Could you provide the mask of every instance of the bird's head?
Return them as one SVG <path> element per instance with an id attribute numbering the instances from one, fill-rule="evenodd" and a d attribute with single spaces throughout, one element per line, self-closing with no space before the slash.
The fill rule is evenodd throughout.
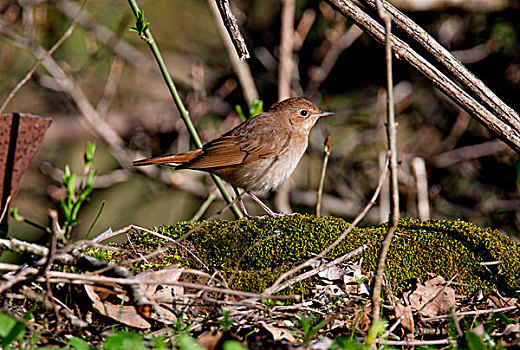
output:
<path id="1" fill-rule="evenodd" d="M 332 115 L 334 113 L 321 110 L 311 102 L 301 97 L 292 97 L 294 98 L 289 98 L 280 102 L 271 108 L 270 112 L 272 112 L 287 122 L 287 127 L 308 133 L 319 118 Z"/>

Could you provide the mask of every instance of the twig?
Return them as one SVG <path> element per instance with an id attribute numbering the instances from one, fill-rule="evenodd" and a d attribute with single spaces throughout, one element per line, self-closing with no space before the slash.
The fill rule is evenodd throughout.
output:
<path id="1" fill-rule="evenodd" d="M 391 28 L 391 17 L 384 9 L 378 0 L 378 12 L 380 17 L 384 20 L 385 26 L 385 52 L 387 80 L 387 122 L 388 146 L 390 153 L 390 166 L 391 200 L 390 204 L 391 216 L 389 222 L 389 227 L 381 248 L 373 284 L 372 295 L 372 326 L 379 322 L 381 299 L 381 288 L 386 260 L 387 254 L 394 234 L 398 224 L 399 216 L 399 199 L 397 158 L 396 129 L 393 94 L 392 63 Z"/>
<path id="2" fill-rule="evenodd" d="M 395 52 L 396 56 L 405 60 L 433 83 L 438 88 L 468 112 L 478 119 L 482 124 L 495 133 L 516 151 L 520 151 L 520 130 L 513 125 L 502 120 L 489 111 L 439 70 L 416 52 L 411 47 L 392 34 L 392 46 Z M 357 24 L 374 37 L 378 42 L 384 42 L 384 28 L 372 18 L 363 11 L 350 0 L 326 0 L 330 4 L 344 15 L 349 17 L 354 20 Z"/>
<path id="3" fill-rule="evenodd" d="M 144 31 L 145 40 L 149 46 L 158 64 L 164 79 L 175 103 L 187 128 L 190 135 L 196 147 L 200 148 L 202 147 L 202 143 L 198 134 L 181 99 L 176 87 L 171 77 L 157 45 L 153 37 L 149 28 Z M 210 175 L 220 191 L 223 197 L 227 203 L 232 203 L 232 199 L 225 188 L 221 179 L 217 176 L 211 173 Z M 136 0 L 128 0 L 128 1 L 136 19 L 141 12 L 137 4 Z M 232 205 L 231 210 L 236 218 L 242 218 L 243 214 L 236 205 Z"/>
<path id="4" fill-rule="evenodd" d="M 420 157 L 414 157 L 411 163 L 412 169 L 415 176 L 417 197 L 418 217 L 423 220 L 430 220 L 430 207 L 429 203 L 428 182 L 427 178 L 426 167 L 424 159 Z"/>
<path id="5" fill-rule="evenodd" d="M 309 8 L 304 11 L 296 28 L 294 35 L 294 50 L 297 51 L 301 48 L 311 28 L 315 21 L 316 17 L 316 13 L 313 9 Z"/>
<path id="6" fill-rule="evenodd" d="M 40 65 L 44 59 L 52 55 L 71 35 L 75 28 L 82 13 L 84 7 L 89 0 L 84 0 L 74 16 L 72 23 L 62 36 L 45 54 L 38 58 L 38 59 L 33 65 L 22 80 L 13 88 L 0 108 L 0 113 L 2 113 L 9 102 L 13 99 L 16 94 L 25 84 L 31 77 L 35 71 Z"/>
<path id="7" fill-rule="evenodd" d="M 363 245 L 350 252 L 339 257 L 331 261 L 321 265 L 314 269 L 307 272 L 303 273 L 280 284 L 276 291 L 277 292 L 285 289 L 290 286 L 303 280 L 311 277 L 333 266 L 336 266 L 344 261 L 349 260 L 358 255 L 362 253 L 367 247 L 366 245 Z"/>
<path id="8" fill-rule="evenodd" d="M 501 119 L 513 126 L 516 131 L 520 130 L 520 119 L 518 113 L 508 106 L 502 101 L 479 79 L 468 70 L 447 50 L 423 29 L 393 6 L 385 0 L 383 0 L 383 5 L 392 16 L 394 21 L 399 28 L 403 30 L 429 52 L 458 80 L 494 112 L 501 116 Z M 375 9 L 375 0 L 363 0 Z"/>
<path id="9" fill-rule="evenodd" d="M 390 188 L 388 178 L 383 185 L 380 196 L 379 203 L 379 222 L 383 223 L 388 221 L 389 216 L 390 212 Z M 382 172 L 385 166 L 387 166 L 386 160 L 388 151 L 381 150 L 378 159 L 379 171 Z"/>
<path id="10" fill-rule="evenodd" d="M 347 229 L 330 245 L 324 250 L 317 255 L 308 260 L 301 264 L 282 274 L 271 286 L 266 289 L 263 293 L 270 294 L 274 293 L 278 288 L 283 281 L 290 276 L 306 267 L 311 266 L 315 262 L 322 258 L 343 241 L 346 237 L 351 231 L 363 218 L 370 209 L 375 203 L 381 189 L 383 183 L 386 177 L 388 165 L 388 158 L 387 160 L 387 164 L 384 171 L 380 175 L 379 181 L 373 196 L 362 211 L 358 215 Z"/>
<path id="11" fill-rule="evenodd" d="M 112 284 L 116 283 L 125 286 L 138 286 L 143 284 L 148 285 L 168 285 L 177 286 L 210 292 L 215 292 L 229 295 L 233 295 L 247 298 L 264 299 L 266 298 L 279 300 L 300 299 L 300 295 L 266 295 L 257 293 L 245 292 L 236 290 L 220 288 L 194 283 L 187 282 L 161 281 L 153 281 L 147 280 L 137 277 L 128 277 L 123 278 L 71 273 L 56 271 L 48 271 L 50 282 L 55 283 L 65 282 L 75 284 L 94 284 L 99 283 Z M 36 269 L 32 268 L 28 268 L 30 272 L 35 272 Z M 38 282 L 45 281 L 41 277 Z"/>
<path id="12" fill-rule="evenodd" d="M 45 298 L 28 287 L 24 286 L 20 292 L 28 299 L 31 299 L 43 304 L 46 308 L 51 308 L 53 307 Z M 63 307 L 57 308 L 59 312 L 70 320 L 73 325 L 80 327 L 87 327 L 89 324 L 75 316 L 69 308 L 61 306 Z"/>
<path id="13" fill-rule="evenodd" d="M 9 195 L 6 200 L 4 207 L 5 208 L 0 208 L 2 211 L 0 215 L 0 223 L 2 222 L 9 208 L 9 204 L 11 200 L 11 196 Z"/>
<path id="14" fill-rule="evenodd" d="M 291 97 L 291 80 L 293 68 L 294 33 L 295 0 L 282 0 L 281 3 L 282 7 L 281 14 L 281 33 L 280 54 L 278 72 L 278 100 L 282 100 Z"/>
<path id="15" fill-rule="evenodd" d="M 102 97 L 98 103 L 96 109 L 100 116 L 104 116 L 108 113 L 109 106 L 114 96 L 117 89 L 117 85 L 123 69 L 124 63 L 122 59 L 118 57 L 115 57 L 112 62 L 105 86 L 105 88 Z"/>
<path id="16" fill-rule="evenodd" d="M 443 140 L 441 145 L 439 151 L 451 151 L 457 144 L 461 137 L 467 129 L 471 120 L 471 118 L 465 111 L 461 109 L 454 124 L 453 125 L 448 136 Z"/>
<path id="17" fill-rule="evenodd" d="M 451 166 L 460 162 L 496 154 L 509 150 L 506 144 L 499 140 L 492 140 L 480 144 L 461 147 L 456 149 L 439 154 L 433 157 L 432 162 L 435 167 L 440 168 L 445 168 Z"/>
<path id="18" fill-rule="evenodd" d="M 215 2 L 221 0 L 207 0 L 209 7 L 214 18 L 221 37 L 223 38 L 224 43 L 226 50 L 243 91 L 244 96 L 247 104 L 251 107 L 254 99 L 259 97 L 255 83 L 249 66 L 246 62 L 239 59 L 230 38 L 227 34 L 225 25 L 220 15 L 219 8 Z"/>
<path id="19" fill-rule="evenodd" d="M 143 53 L 123 40 L 119 39 L 113 31 L 107 27 L 97 22 L 89 12 L 85 10 L 77 23 L 91 33 L 112 52 L 121 57 L 128 63 L 133 66 L 143 70 L 155 78 L 162 78 L 161 74 L 157 70 L 155 62 Z M 69 0 L 57 0 L 55 3 L 57 9 L 70 18 L 72 19 L 80 6 Z M 184 86 L 190 87 L 191 81 L 182 74 L 178 74 L 173 77 L 175 81 Z"/>
<path id="20" fill-rule="evenodd" d="M 192 217 L 189 221 L 191 222 L 198 221 L 206 211 L 214 200 L 215 200 L 218 190 L 219 189 L 215 188 L 209 194 L 206 200 L 202 203 L 197 211 Z"/>
<path id="21" fill-rule="evenodd" d="M 305 96 L 311 98 L 318 90 L 321 85 L 329 75 L 338 59 L 341 54 L 348 48 L 362 35 L 363 31 L 358 26 L 354 24 L 345 32 L 339 40 L 333 43 L 323 59 L 320 66 L 313 69 L 309 82 L 305 90 Z"/>
<path id="22" fill-rule="evenodd" d="M 130 280 L 132 275 L 128 269 L 113 263 L 101 261 L 78 251 L 74 249 L 71 254 L 58 252 L 53 256 L 54 260 L 69 265 L 74 265 L 84 271 L 97 271 L 101 269 L 106 270 L 105 274 L 122 279 Z M 22 241 L 12 238 L 8 239 L 0 239 L 0 247 L 5 248 L 18 253 L 31 253 L 38 256 L 48 256 L 49 252 L 48 248 L 35 244 Z M 148 306 L 150 303 L 144 292 L 138 284 L 126 284 L 125 289 L 129 295 L 133 304 L 139 307 Z M 32 271 L 32 273 L 37 273 L 39 269 L 24 268 L 22 273 L 27 273 L 27 271 Z M 5 284 L 0 286 L 0 295 L 9 288 Z M 48 271 L 51 277 L 56 271 Z"/>
<path id="23" fill-rule="evenodd" d="M 327 166 L 331 151 L 331 136 L 329 133 L 326 137 L 324 144 L 324 153 L 321 170 L 320 175 L 320 179 L 318 188 L 317 193 L 317 199 L 315 208 L 315 212 L 316 216 L 320 216 L 321 203 L 322 199 L 323 189 L 326 171 Z"/>
<path id="24" fill-rule="evenodd" d="M 408 346 L 412 347 L 425 345 L 427 346 L 432 345 L 444 345 L 449 344 L 456 343 L 456 341 L 451 339 L 452 338 L 445 338 L 447 339 L 431 340 L 412 340 L 408 341 L 408 340 L 399 341 L 384 339 L 383 340 L 375 339 L 376 343 L 380 343 L 386 345 L 404 346 Z"/>
<path id="25" fill-rule="evenodd" d="M 217 2 L 219 11 L 224 24 L 227 31 L 229 35 L 236 50 L 236 52 L 241 61 L 243 61 L 250 57 L 245 41 L 240 31 L 235 17 L 231 10 L 229 0 L 214 0 Z"/>
<path id="26" fill-rule="evenodd" d="M 455 313 L 456 317 L 467 316 L 477 316 L 487 314 L 500 313 L 510 311 L 519 311 L 519 304 L 516 305 L 499 308 L 483 310 L 479 310 L 462 312 Z M 447 319 L 452 316 L 447 314 L 443 315 L 426 318 L 421 318 L 421 321 L 426 322 L 442 320 Z"/>

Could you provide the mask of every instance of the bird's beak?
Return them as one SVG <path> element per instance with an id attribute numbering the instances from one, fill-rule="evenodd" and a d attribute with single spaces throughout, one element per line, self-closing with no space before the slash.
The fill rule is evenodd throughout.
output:
<path id="1" fill-rule="evenodd" d="M 334 114 L 333 112 L 322 111 L 319 113 L 314 115 L 320 118 L 323 117 L 330 116 Z"/>

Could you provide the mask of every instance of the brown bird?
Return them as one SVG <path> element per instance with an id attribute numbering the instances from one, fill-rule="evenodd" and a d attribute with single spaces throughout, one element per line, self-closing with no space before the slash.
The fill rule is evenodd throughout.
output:
<path id="1" fill-rule="evenodd" d="M 278 217 L 282 215 L 275 213 L 258 199 L 252 192 L 277 189 L 293 172 L 308 146 L 308 136 L 311 129 L 320 117 L 332 115 L 334 113 L 322 111 L 308 100 L 300 97 L 294 97 L 282 101 L 275 105 L 271 109 L 243 122 L 233 129 L 207 143 L 201 148 L 182 153 L 162 156 L 134 161 L 132 165 L 137 166 L 160 164 L 173 166 L 177 169 L 191 169 L 209 172 L 217 175 L 232 185 L 237 196 L 240 196 L 237 187 L 241 188 L 253 198 L 269 215 Z M 239 202 L 244 214 L 249 217 L 240 197 Z"/>

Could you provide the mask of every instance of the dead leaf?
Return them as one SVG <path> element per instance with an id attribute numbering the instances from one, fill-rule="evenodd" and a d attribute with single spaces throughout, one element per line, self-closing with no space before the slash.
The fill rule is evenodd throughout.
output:
<path id="1" fill-rule="evenodd" d="M 266 330 L 272 334 L 274 340 L 277 341 L 284 339 L 290 342 L 294 342 L 296 340 L 294 336 L 286 329 L 284 328 L 280 328 L 270 325 L 263 321 L 259 322 Z"/>
<path id="2" fill-rule="evenodd" d="M 395 314 L 396 318 L 403 318 L 401 319 L 401 323 L 402 327 L 413 334 L 414 332 L 414 321 L 412 311 L 412 307 L 408 305 L 409 306 L 405 306 L 398 302 L 395 305 Z"/>
<path id="3" fill-rule="evenodd" d="M 345 275 L 345 271 L 342 269 L 336 266 L 332 266 L 320 272 L 317 275 L 328 280 L 336 280 L 341 279 L 342 276 Z"/>
<path id="4" fill-rule="evenodd" d="M 208 350 L 213 350 L 216 348 L 220 341 L 223 335 L 223 332 L 221 331 L 214 333 L 211 330 L 200 335 L 197 339 L 197 341 L 200 345 Z"/>
<path id="5" fill-rule="evenodd" d="M 442 276 L 438 276 L 425 282 L 424 285 L 420 284 L 414 292 L 408 295 L 408 300 L 413 310 L 418 312 L 427 317 L 433 317 L 438 315 L 447 313 L 450 308 L 455 304 L 455 291 L 448 286 L 444 287 L 445 281 Z"/>
<path id="6" fill-rule="evenodd" d="M 107 299 L 103 301 L 90 285 L 84 285 L 87 294 L 93 303 L 93 307 L 100 313 L 105 316 L 109 317 L 119 322 L 129 326 L 141 329 L 149 329 L 152 325 L 144 319 L 137 311 L 134 306 L 122 304 L 116 304 L 112 303 Z"/>

